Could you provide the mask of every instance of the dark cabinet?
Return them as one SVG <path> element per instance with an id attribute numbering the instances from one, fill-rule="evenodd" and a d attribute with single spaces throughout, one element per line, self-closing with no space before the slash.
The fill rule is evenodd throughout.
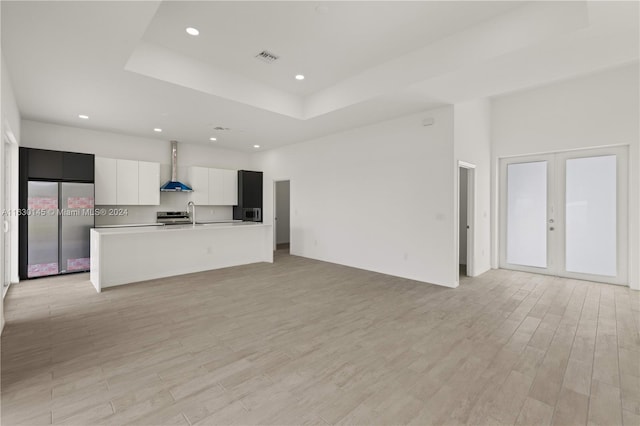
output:
<path id="1" fill-rule="evenodd" d="M 44 179 L 59 180 L 63 179 L 63 152 L 37 149 L 21 148 L 26 150 L 28 169 L 28 178 L 35 179 Z"/>
<path id="2" fill-rule="evenodd" d="M 233 207 L 233 215 L 234 219 L 238 220 L 262 222 L 263 186 L 263 172 L 239 170 L 238 173 L 238 205 Z"/>
<path id="3" fill-rule="evenodd" d="M 94 182 L 94 155 L 90 154 L 64 152 L 62 158 L 63 168 L 62 166 L 64 180 L 79 181 L 87 181 Z"/>
<path id="4" fill-rule="evenodd" d="M 20 148 L 20 155 L 22 159 L 20 164 L 20 168 L 27 167 L 23 172 L 26 179 L 61 181 L 86 182 L 90 183 L 94 182 L 94 154 L 89 154 L 77 153 L 27 148 Z"/>
<path id="5" fill-rule="evenodd" d="M 245 208 L 262 208 L 263 200 L 263 172 L 247 171 L 242 170 L 238 172 L 238 203 Z"/>

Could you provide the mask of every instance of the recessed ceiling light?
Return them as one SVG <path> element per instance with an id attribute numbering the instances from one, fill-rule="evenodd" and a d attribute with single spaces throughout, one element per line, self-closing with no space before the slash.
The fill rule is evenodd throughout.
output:
<path id="1" fill-rule="evenodd" d="M 199 34 L 199 30 L 195 28 L 191 27 L 187 27 L 189 28 L 186 28 L 186 32 L 190 35 L 194 36 L 198 36 Z"/>
<path id="2" fill-rule="evenodd" d="M 160 128 L 154 128 L 154 130 L 153 128 L 154 132 L 162 132 L 162 129 Z"/>
<path id="3" fill-rule="evenodd" d="M 303 76 L 305 75 L 299 74 L 295 76 L 295 79 L 298 80 L 304 80 L 305 77 Z"/>
<path id="4" fill-rule="evenodd" d="M 260 148 L 260 145 L 253 145 L 253 147 L 257 149 L 258 148 Z"/>
<path id="5" fill-rule="evenodd" d="M 214 137 L 212 137 L 211 136 L 210 141 L 215 141 L 218 139 Z"/>
<path id="6" fill-rule="evenodd" d="M 88 115 L 80 114 L 77 116 L 82 119 L 89 119 L 89 116 Z"/>

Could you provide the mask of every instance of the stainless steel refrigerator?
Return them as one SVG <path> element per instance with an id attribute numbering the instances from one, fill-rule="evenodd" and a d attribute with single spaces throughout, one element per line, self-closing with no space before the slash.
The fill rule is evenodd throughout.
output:
<path id="1" fill-rule="evenodd" d="M 90 230 L 94 225 L 94 183 L 67 183 L 43 181 L 28 181 L 28 229 L 27 274 L 28 278 L 75 272 L 88 271 L 90 267 Z"/>

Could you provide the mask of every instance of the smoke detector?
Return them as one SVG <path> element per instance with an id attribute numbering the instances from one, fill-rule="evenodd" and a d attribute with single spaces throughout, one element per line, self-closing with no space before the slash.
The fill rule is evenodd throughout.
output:
<path id="1" fill-rule="evenodd" d="M 273 53 L 266 50 L 264 50 L 255 55 L 255 57 L 263 62 L 270 64 L 279 59 L 279 56 Z"/>

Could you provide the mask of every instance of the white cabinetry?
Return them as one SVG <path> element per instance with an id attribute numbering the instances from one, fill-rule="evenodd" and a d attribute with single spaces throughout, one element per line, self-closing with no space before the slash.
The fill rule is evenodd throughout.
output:
<path id="1" fill-rule="evenodd" d="M 95 157 L 95 205 L 113 205 L 117 204 L 117 160 L 109 158 Z"/>
<path id="2" fill-rule="evenodd" d="M 191 196 L 191 200 L 197 205 L 222 205 L 230 206 L 237 205 L 237 171 L 233 170 L 198 167 L 191 167 L 189 173 L 190 183 L 193 189 Z"/>
<path id="3" fill-rule="evenodd" d="M 117 162 L 117 205 L 135 205 L 139 204 L 138 183 L 138 161 L 128 160 L 119 160 Z"/>
<path id="4" fill-rule="evenodd" d="M 220 169 L 208 169 L 208 204 L 213 205 L 224 205 L 224 183 L 223 181 L 224 171 Z"/>
<path id="5" fill-rule="evenodd" d="M 138 203 L 141 205 L 160 205 L 160 193 L 159 188 L 161 184 L 160 181 L 160 164 L 151 162 L 139 161 L 138 164 Z"/>
<path id="6" fill-rule="evenodd" d="M 208 205 L 209 195 L 209 169 L 204 167 L 194 167 L 189 168 L 189 183 L 194 191 L 190 195 L 190 200 L 192 201 L 197 205 Z"/>
<path id="7" fill-rule="evenodd" d="M 225 170 L 224 181 L 224 186 L 225 190 L 224 195 L 225 199 L 230 205 L 234 206 L 238 205 L 238 170 Z"/>
<path id="8" fill-rule="evenodd" d="M 235 170 L 223 170 L 222 179 L 223 190 L 222 191 L 222 200 L 224 201 L 224 205 L 238 205 L 238 172 Z"/>
<path id="9" fill-rule="evenodd" d="M 155 163 L 131 160 L 115 159 L 99 157 L 95 157 L 95 205 L 160 205 L 160 163 Z"/>

